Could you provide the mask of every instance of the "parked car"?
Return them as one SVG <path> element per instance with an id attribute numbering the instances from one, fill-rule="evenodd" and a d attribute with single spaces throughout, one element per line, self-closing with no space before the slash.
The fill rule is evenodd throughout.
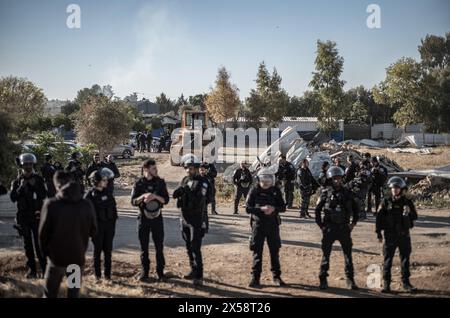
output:
<path id="1" fill-rule="evenodd" d="M 112 154 L 115 157 L 121 157 L 125 159 L 128 159 L 134 156 L 135 152 L 135 150 L 132 146 L 122 144 L 124 145 L 119 145 L 115 147 L 114 148 L 111 152 L 108 153 Z"/>

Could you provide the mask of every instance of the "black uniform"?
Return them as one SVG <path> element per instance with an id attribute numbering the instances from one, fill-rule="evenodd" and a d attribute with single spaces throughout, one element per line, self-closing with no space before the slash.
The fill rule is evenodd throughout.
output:
<path id="1" fill-rule="evenodd" d="M 253 258 L 252 273 L 253 277 L 259 280 L 262 269 L 262 262 L 264 243 L 267 238 L 271 261 L 271 270 L 274 278 L 279 278 L 281 273 L 279 258 L 279 250 L 281 246 L 281 241 L 279 227 L 281 220 L 278 214 L 286 211 L 286 206 L 279 187 L 272 187 L 268 189 L 263 189 L 257 184 L 250 192 L 247 198 L 246 205 L 246 209 L 247 213 L 251 214 L 251 228 L 252 232 L 250 244 L 250 250 L 253 251 Z M 273 214 L 268 216 L 263 213 L 260 208 L 267 205 L 273 206 L 275 210 Z"/>
<path id="2" fill-rule="evenodd" d="M 32 273 L 35 274 L 37 270 L 36 271 L 35 253 L 38 258 L 43 273 L 45 271 L 46 263 L 46 259 L 41 251 L 39 242 L 38 241 L 38 236 L 39 216 L 35 214 L 37 211 L 41 211 L 44 199 L 46 198 L 46 191 L 44 179 L 33 172 L 29 177 L 25 177 L 22 173 L 12 184 L 10 198 L 12 202 L 17 203 L 17 211 L 16 220 L 20 233 L 23 237 L 25 252 L 27 259 L 27 265 Z"/>
<path id="3" fill-rule="evenodd" d="M 110 169 L 114 174 L 114 178 L 108 180 L 108 188 L 113 194 L 114 190 L 114 179 L 118 178 L 120 177 L 120 173 L 118 168 L 115 162 L 111 161 L 104 161 L 101 163 L 102 167 L 104 167 Z"/>
<path id="4" fill-rule="evenodd" d="M 372 167 L 371 171 L 372 175 L 372 184 L 368 196 L 368 202 L 367 211 L 372 213 L 372 195 L 375 199 L 375 211 L 378 211 L 378 208 L 381 201 L 382 191 L 383 188 L 388 176 L 388 172 L 386 168 L 378 164 Z"/>
<path id="5" fill-rule="evenodd" d="M 252 176 L 248 168 L 241 169 L 243 168 L 239 168 L 237 169 L 236 169 L 233 175 L 233 184 L 235 185 L 236 189 L 234 204 L 234 213 L 238 213 L 238 208 L 241 197 L 243 196 L 245 201 L 249 191 L 252 181 Z"/>
<path id="6" fill-rule="evenodd" d="M 208 165 L 207 175 L 206 176 L 210 184 L 211 188 L 211 196 L 210 200 L 211 206 L 211 210 L 212 212 L 216 212 L 216 194 L 215 179 L 217 176 L 217 170 L 214 164 L 210 163 Z"/>
<path id="7" fill-rule="evenodd" d="M 115 233 L 115 229 L 116 221 L 118 217 L 117 212 L 117 208 L 115 199 L 111 192 L 106 189 L 100 191 L 94 188 L 93 188 L 87 192 L 86 199 L 89 199 L 93 204 L 96 213 L 97 225 L 97 231 L 92 240 L 94 247 L 94 268 L 96 277 L 101 278 L 101 254 L 103 251 L 104 259 L 104 274 L 105 278 L 110 279 L 111 277 L 111 262 L 113 245 L 113 241 Z"/>
<path id="8" fill-rule="evenodd" d="M 140 142 L 140 146 L 139 151 L 141 152 L 145 152 L 146 146 L 147 137 L 146 136 L 143 132 L 139 137 Z"/>
<path id="9" fill-rule="evenodd" d="M 414 225 L 414 221 L 418 218 L 414 203 L 403 195 L 399 199 L 395 200 L 391 197 L 385 198 L 382 202 L 376 218 L 376 232 L 380 238 L 383 230 L 385 240 L 383 248 L 384 258 L 384 280 L 389 284 L 391 281 L 391 268 L 396 249 L 398 248 L 400 253 L 402 279 L 403 283 L 409 282 L 410 273 L 409 266 L 410 262 L 411 246 L 410 230 Z"/>
<path id="10" fill-rule="evenodd" d="M 345 169 L 344 182 L 345 183 L 347 183 L 354 179 L 359 169 L 357 164 L 356 163 L 352 161 L 349 166 Z"/>
<path id="11" fill-rule="evenodd" d="M 84 186 L 84 177 L 85 173 L 82 167 L 82 163 L 75 159 L 71 159 L 73 160 L 70 160 L 66 169 L 66 171 L 71 173 L 73 180 L 79 184 L 80 185 L 81 193 L 84 194 L 85 187 Z"/>
<path id="12" fill-rule="evenodd" d="M 150 180 L 142 176 L 134 185 L 131 196 L 131 204 L 139 207 L 140 211 L 138 218 L 138 233 L 141 249 L 141 255 L 140 255 L 143 273 L 146 276 L 148 276 L 150 265 L 149 255 L 148 251 L 149 245 L 149 237 L 151 232 L 152 238 L 155 247 L 156 257 L 156 269 L 159 276 L 163 275 L 165 264 L 163 249 L 164 245 L 164 230 L 163 217 L 161 212 L 162 204 L 158 210 L 150 213 L 145 209 L 145 205 L 144 201 L 139 204 L 134 200 L 145 193 L 152 193 L 161 197 L 164 198 L 164 204 L 169 203 L 169 197 L 166 184 L 163 178 L 154 177 Z"/>
<path id="13" fill-rule="evenodd" d="M 286 204 L 288 208 L 292 208 L 294 195 L 294 184 L 296 173 L 295 167 L 291 163 L 286 161 L 286 162 L 280 164 L 277 172 L 275 175 L 277 179 L 281 184 L 284 189 L 285 197 Z"/>
<path id="14" fill-rule="evenodd" d="M 332 180 L 326 177 L 327 172 L 326 170 L 322 170 L 319 175 L 318 180 L 319 185 L 323 188 L 325 188 L 331 186 L 332 186 Z"/>
<path id="15" fill-rule="evenodd" d="M 298 171 L 297 176 L 297 182 L 299 186 L 302 200 L 300 210 L 300 215 L 305 217 L 308 213 L 309 205 L 311 196 L 318 187 L 319 185 L 312 175 L 310 169 L 301 167 Z"/>
<path id="16" fill-rule="evenodd" d="M 208 181 L 204 178 L 198 175 L 191 177 L 187 176 L 183 178 L 178 188 L 175 190 L 173 195 L 174 199 L 178 199 L 177 203 L 177 207 L 181 208 L 181 224 L 182 236 L 185 242 L 192 272 L 192 277 L 195 279 L 203 279 L 203 266 L 201 250 L 202 239 L 205 233 L 205 220 L 204 216 L 205 205 L 207 205 L 207 199 L 210 195 L 210 189 Z"/>
<path id="17" fill-rule="evenodd" d="M 365 217 L 365 206 L 368 193 L 371 186 L 372 178 L 370 171 L 364 168 L 357 172 L 355 178 L 350 181 L 350 182 L 346 184 L 347 188 L 354 194 L 354 200 L 356 204 L 361 217 Z"/>
<path id="18" fill-rule="evenodd" d="M 328 277 L 329 261 L 333 243 L 337 240 L 340 242 L 344 255 L 345 263 L 345 273 L 348 279 L 353 280 L 354 274 L 352 259 L 352 245 L 351 232 L 349 224 L 351 218 L 352 224 L 356 225 L 358 218 L 358 211 L 353 210 L 353 196 L 349 190 L 341 186 L 340 188 L 331 187 L 323 188 L 315 211 L 316 222 L 323 232 L 322 245 L 322 249 L 323 255 L 319 275 L 321 279 Z M 322 219 L 322 209 L 325 213 Z"/>
<path id="19" fill-rule="evenodd" d="M 57 170 L 56 169 L 54 165 L 49 162 L 45 162 L 41 168 L 41 173 L 46 185 L 47 192 L 47 196 L 50 198 L 55 196 L 56 192 L 56 190 L 53 181 L 53 177 Z"/>
<path id="20" fill-rule="evenodd" d="M 100 170 L 103 166 L 101 162 L 98 163 L 94 161 L 92 161 L 87 168 L 86 171 L 85 175 L 88 182 L 89 186 L 94 186 L 91 184 L 90 175 L 94 172 Z"/>

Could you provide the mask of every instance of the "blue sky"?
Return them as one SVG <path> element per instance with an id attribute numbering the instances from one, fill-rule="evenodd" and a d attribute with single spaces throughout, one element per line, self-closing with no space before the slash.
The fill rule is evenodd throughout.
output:
<path id="1" fill-rule="evenodd" d="M 171 0 L 167 1 L 119 0 L 0 0 L 0 76 L 13 75 L 27 78 L 43 88 L 48 98 L 73 99 L 79 89 L 97 83 L 102 85 L 111 84 L 117 95 L 122 97 L 134 91 L 141 93 L 140 97 L 153 98 L 163 91 L 173 98 L 182 94 L 190 95 L 209 91 L 214 83 L 218 67 L 224 66 L 230 71 L 233 81 L 240 90 L 241 98 L 245 98 L 253 86 L 258 65 L 263 59 L 269 68 L 276 67 L 283 78 L 283 87 L 291 94 L 300 95 L 307 89 L 314 66 L 317 39 L 335 41 L 345 61 L 342 79 L 347 82 L 346 89 L 360 84 L 370 87 L 384 79 L 385 68 L 402 56 L 418 57 L 417 46 L 426 34 L 443 35 L 450 30 L 450 0 L 347 0 L 343 1 L 235 0 Z M 366 26 L 367 6 L 373 2 L 381 7 L 381 29 L 370 29 Z M 81 29 L 68 29 L 66 8 L 73 2 L 81 7 Z"/>

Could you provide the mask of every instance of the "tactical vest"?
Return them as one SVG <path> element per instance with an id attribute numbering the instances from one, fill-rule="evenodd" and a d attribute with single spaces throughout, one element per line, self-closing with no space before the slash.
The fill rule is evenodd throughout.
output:
<path id="1" fill-rule="evenodd" d="M 333 189 L 328 189 L 327 192 L 326 202 L 324 206 L 325 217 L 324 219 L 325 223 L 340 224 L 348 224 L 350 221 L 350 214 L 348 210 L 345 205 L 348 198 L 345 196 L 344 191 L 337 191 Z"/>

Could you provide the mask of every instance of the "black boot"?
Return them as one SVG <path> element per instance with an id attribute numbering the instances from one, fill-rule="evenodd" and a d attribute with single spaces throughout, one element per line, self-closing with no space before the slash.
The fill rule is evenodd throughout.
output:
<path id="1" fill-rule="evenodd" d="M 274 276 L 273 281 L 276 286 L 282 287 L 286 285 L 284 281 L 282 280 L 280 276 L 276 277 L 275 278 Z"/>
<path id="2" fill-rule="evenodd" d="M 195 278 L 195 274 L 194 271 L 190 271 L 188 274 L 183 276 L 184 279 L 193 279 Z"/>
<path id="3" fill-rule="evenodd" d="M 165 275 L 163 271 L 158 271 L 157 273 L 157 277 L 158 281 L 163 282 L 167 280 L 167 276 Z"/>
<path id="4" fill-rule="evenodd" d="M 413 293 L 418 290 L 417 289 L 417 288 L 412 285 L 409 280 L 410 279 L 407 279 L 403 281 L 403 288 L 406 292 Z"/>
<path id="5" fill-rule="evenodd" d="M 328 288 L 327 278 L 325 277 L 320 277 L 320 282 L 319 289 L 324 290 Z"/>
<path id="6" fill-rule="evenodd" d="M 383 288 L 381 291 L 383 293 L 391 293 L 391 289 L 390 286 L 391 282 L 389 281 L 384 281 Z"/>
<path id="7" fill-rule="evenodd" d="M 358 290 L 358 286 L 356 284 L 354 280 L 354 278 L 347 278 L 346 284 L 347 282 L 347 287 L 352 290 Z"/>
<path id="8" fill-rule="evenodd" d="M 254 276 L 253 276 L 249 284 L 249 287 L 254 288 L 259 288 L 260 286 L 260 279 Z"/>
<path id="9" fill-rule="evenodd" d="M 142 282 L 145 282 L 149 280 L 149 271 L 145 269 L 142 269 L 137 279 Z"/>

